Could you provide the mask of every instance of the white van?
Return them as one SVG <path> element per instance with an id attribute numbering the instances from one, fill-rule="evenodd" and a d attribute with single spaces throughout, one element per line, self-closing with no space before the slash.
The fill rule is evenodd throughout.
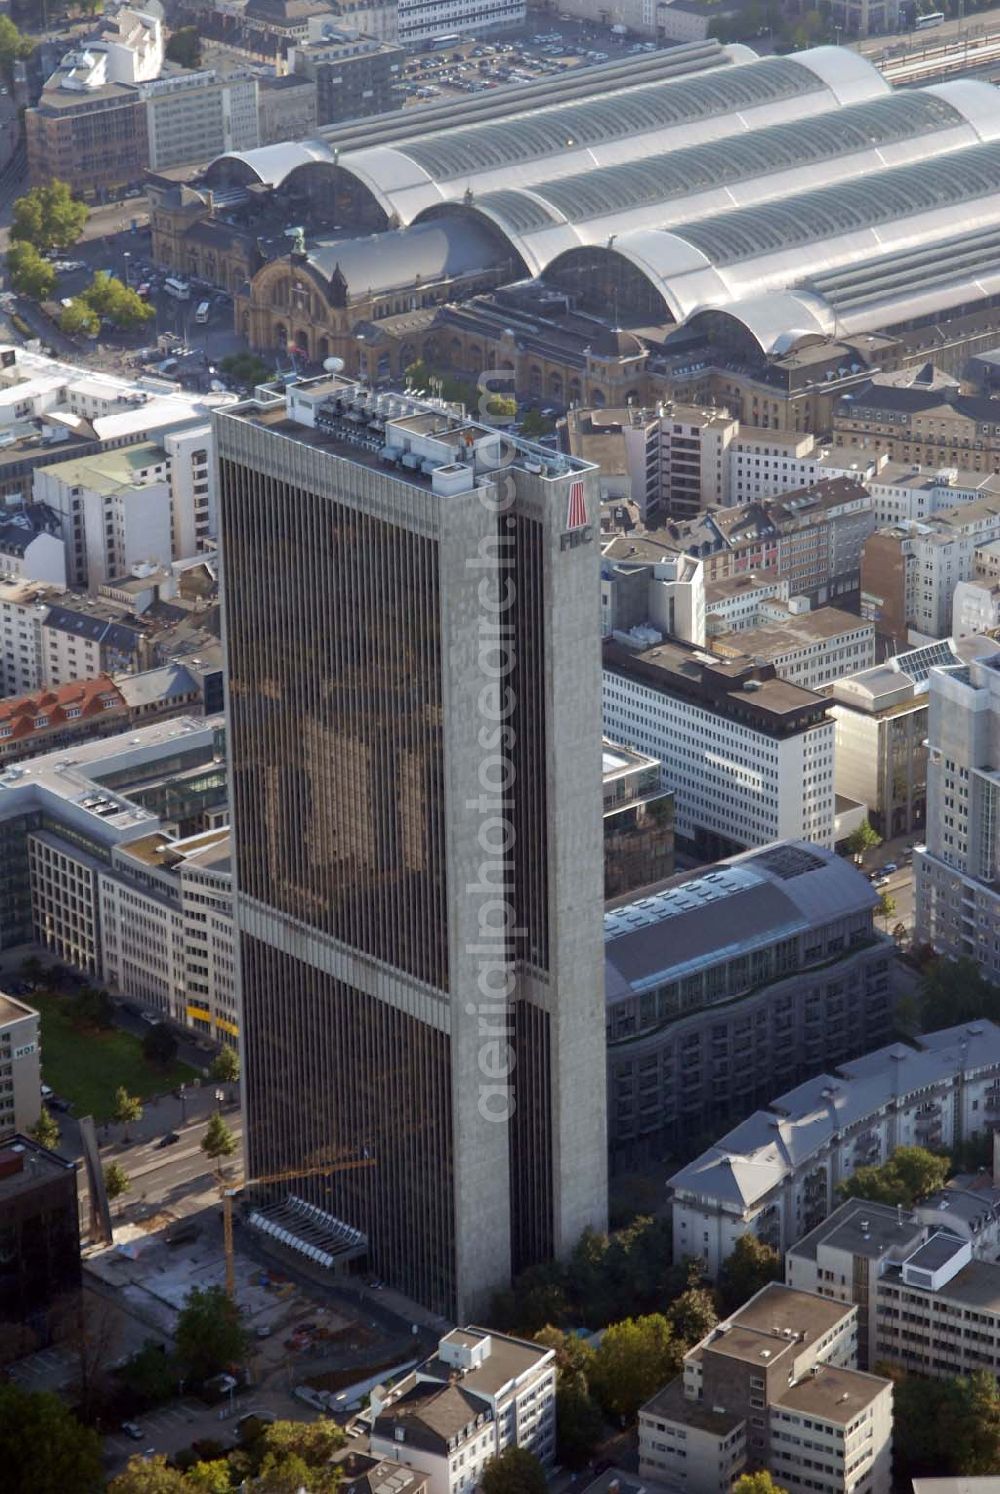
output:
<path id="1" fill-rule="evenodd" d="M 163 288 L 166 293 L 178 300 L 190 300 L 190 287 L 187 281 L 172 276 L 165 279 Z"/>
<path id="2" fill-rule="evenodd" d="M 210 313 L 210 301 L 201 301 L 196 310 L 194 319 L 197 324 L 203 325 L 208 322 Z"/>

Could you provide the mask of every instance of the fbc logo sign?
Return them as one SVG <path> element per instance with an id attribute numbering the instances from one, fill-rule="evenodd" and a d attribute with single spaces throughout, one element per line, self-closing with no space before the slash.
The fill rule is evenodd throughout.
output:
<path id="1" fill-rule="evenodd" d="M 592 527 L 588 522 L 587 508 L 583 480 L 575 480 L 570 484 L 567 509 L 566 527 L 560 536 L 560 550 L 564 551 L 585 544 L 591 543 L 593 536 Z"/>

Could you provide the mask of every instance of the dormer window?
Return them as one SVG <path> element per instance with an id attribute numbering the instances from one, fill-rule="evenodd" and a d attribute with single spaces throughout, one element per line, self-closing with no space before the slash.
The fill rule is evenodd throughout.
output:
<path id="1" fill-rule="evenodd" d="M 49 717 L 46 715 L 41 715 L 34 718 L 33 724 L 35 729 L 43 728 L 49 724 Z"/>

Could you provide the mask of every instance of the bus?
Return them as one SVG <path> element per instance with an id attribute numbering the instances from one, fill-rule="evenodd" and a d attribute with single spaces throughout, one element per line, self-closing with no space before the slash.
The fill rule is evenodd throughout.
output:
<path id="1" fill-rule="evenodd" d="M 931 12 L 918 16 L 916 19 L 914 29 L 918 31 L 928 29 L 943 24 L 945 17 L 943 13 L 939 12 Z"/>
<path id="2" fill-rule="evenodd" d="M 435 50 L 441 50 L 456 46 L 462 42 L 463 38 L 460 33 L 452 33 L 426 39 L 424 43 L 424 50 L 430 51 Z"/>
<path id="3" fill-rule="evenodd" d="M 163 288 L 165 292 L 179 301 L 190 300 L 190 287 L 187 281 L 172 276 L 165 279 Z"/>

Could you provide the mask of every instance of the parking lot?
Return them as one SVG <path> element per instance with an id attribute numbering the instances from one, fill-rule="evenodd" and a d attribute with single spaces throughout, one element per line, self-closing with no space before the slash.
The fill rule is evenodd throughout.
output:
<path id="1" fill-rule="evenodd" d="M 523 83 L 632 54 L 656 50 L 656 44 L 614 33 L 610 28 L 571 22 L 545 21 L 546 30 L 508 33 L 485 39 L 465 38 L 449 46 L 422 52 L 409 58 L 405 66 L 404 101 L 408 105 L 488 91 L 510 84 Z"/>

